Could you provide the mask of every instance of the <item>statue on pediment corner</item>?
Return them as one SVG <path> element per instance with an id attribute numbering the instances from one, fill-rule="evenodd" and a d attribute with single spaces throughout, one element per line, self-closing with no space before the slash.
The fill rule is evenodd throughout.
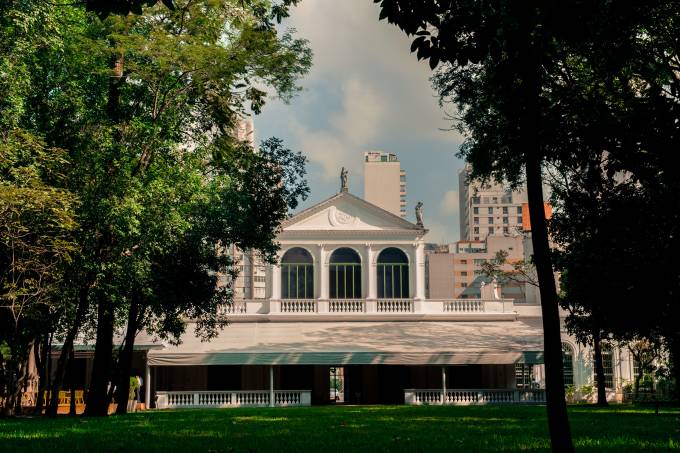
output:
<path id="1" fill-rule="evenodd" d="M 348 171 L 344 168 L 346 167 L 342 167 L 340 175 L 341 188 L 341 192 L 347 192 L 348 190 Z"/>

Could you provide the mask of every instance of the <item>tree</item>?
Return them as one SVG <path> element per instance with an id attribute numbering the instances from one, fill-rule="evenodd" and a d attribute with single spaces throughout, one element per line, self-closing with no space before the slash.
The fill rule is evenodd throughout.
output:
<path id="1" fill-rule="evenodd" d="M 110 16 L 102 21 L 78 6 L 44 10 L 52 29 L 35 34 L 50 39 L 34 47 L 26 44 L 26 55 L 13 54 L 12 64 L 24 66 L 24 86 L 12 88 L 11 107 L 17 124 L 43 135 L 47 145 L 67 150 L 70 166 L 65 176 L 65 187 L 79 199 L 75 215 L 80 227 L 76 239 L 79 251 L 64 272 L 60 319 L 52 324 L 63 341 L 53 384 L 53 412 L 76 336 L 93 326 L 97 339 L 91 392 L 88 398 L 88 414 L 105 415 L 110 397 L 105 387 L 113 377 L 113 334 L 135 310 L 152 315 L 149 321 L 139 316 L 139 324 L 161 335 L 173 335 L 183 315 L 195 317 L 206 332 L 222 325 L 217 313 L 217 303 L 228 302 L 229 293 L 216 294 L 212 270 L 228 271 L 228 262 L 216 255 L 216 247 L 231 244 L 251 244 L 271 255 L 276 246 L 272 243 L 282 210 L 292 207 L 307 190 L 300 169 L 305 160 L 279 147 L 270 152 L 246 153 L 232 137 L 235 124 L 249 110 L 258 113 L 270 91 L 287 101 L 299 90 L 296 80 L 307 72 L 312 60 L 306 42 L 276 28 L 274 23 L 292 2 L 190 1 L 175 2 L 175 11 L 159 5 L 147 8 L 141 16 Z M 152 269 L 167 277 L 183 270 L 201 278 L 194 291 L 178 301 L 159 301 L 156 291 L 160 283 L 149 280 Z M 5 18 L 27 17 L 42 8 L 42 2 L 24 2 L 10 7 Z M 220 203 L 224 211 L 213 211 L 200 222 L 199 206 L 207 200 Z M 11 51 L 14 31 L 25 29 L 14 25 L 2 29 L 0 43 Z M 245 222 L 239 214 L 256 211 L 256 216 Z M 201 291 L 210 286 L 210 297 Z M 172 238 L 163 244 L 156 239 Z"/>
<path id="2" fill-rule="evenodd" d="M 65 264 L 77 250 L 73 235 L 77 227 L 74 211 L 76 200 L 72 194 L 58 186 L 65 163 L 63 150 L 46 148 L 43 142 L 25 131 L 12 130 L 5 136 L 0 136 L 0 346 L 0 392 L 4 405 L 2 412 L 5 416 L 14 414 L 15 409 L 20 409 L 21 390 L 28 376 L 28 361 L 30 353 L 51 321 L 55 310 L 54 295 Z"/>
<path id="3" fill-rule="evenodd" d="M 557 296 L 550 255 L 546 222 L 543 209 L 542 164 L 547 153 L 541 142 L 541 91 L 544 85 L 544 67 L 550 67 L 558 50 L 555 39 L 557 24 L 554 10 L 540 7 L 537 2 L 482 2 L 468 1 L 434 2 L 402 0 L 375 0 L 381 4 L 381 17 L 397 25 L 409 36 L 415 36 L 411 49 L 419 59 L 427 59 L 434 70 L 440 62 L 447 65 L 448 72 L 437 80 L 442 96 L 452 94 L 461 113 L 463 127 L 470 137 L 461 152 L 473 165 L 473 176 L 491 176 L 519 183 L 523 175 L 526 179 L 534 254 L 533 258 L 539 283 L 543 319 L 548 421 L 553 451 L 573 451 L 567 415 L 562 370 L 562 353 Z"/>

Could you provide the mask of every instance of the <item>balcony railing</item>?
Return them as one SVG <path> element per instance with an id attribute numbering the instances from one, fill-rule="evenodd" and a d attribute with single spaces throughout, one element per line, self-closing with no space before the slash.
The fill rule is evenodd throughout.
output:
<path id="1" fill-rule="evenodd" d="M 345 317 L 354 315 L 367 317 L 421 315 L 452 318 L 462 317 L 466 319 L 471 315 L 516 315 L 516 308 L 512 299 L 495 299 L 491 300 L 475 299 L 430 299 L 422 300 L 394 299 L 284 299 L 280 300 L 258 299 L 239 300 L 230 305 L 225 305 L 221 310 L 221 314 L 236 320 L 241 317 L 278 315 L 284 318 L 291 315 L 302 316 L 326 316 L 341 315 Z"/>
<path id="2" fill-rule="evenodd" d="M 270 392 L 266 390 L 256 391 L 156 391 L 156 407 L 160 409 L 212 407 L 265 407 L 270 406 Z M 274 406 L 278 407 L 293 406 L 311 406 L 311 390 L 277 390 L 273 392 L 274 398 Z"/>
<path id="3" fill-rule="evenodd" d="M 409 405 L 473 405 L 496 404 L 545 404 L 545 392 L 543 389 L 529 390 L 505 389 L 449 389 L 444 392 L 442 389 L 408 389 L 404 391 L 405 399 L 405 403 Z"/>

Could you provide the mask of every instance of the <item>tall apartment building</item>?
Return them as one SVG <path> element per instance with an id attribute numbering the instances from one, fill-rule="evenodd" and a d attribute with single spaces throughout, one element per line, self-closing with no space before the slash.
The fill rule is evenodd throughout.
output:
<path id="1" fill-rule="evenodd" d="M 400 168 L 400 162 L 395 154 L 379 151 L 370 151 L 364 153 L 364 199 L 369 202 L 382 208 L 394 214 L 402 217 L 406 216 L 406 172 Z"/>
<path id="2" fill-rule="evenodd" d="M 527 202 L 526 189 L 512 191 L 507 185 L 491 182 L 484 184 L 475 181 L 469 182 L 469 175 L 471 168 L 468 163 L 459 173 L 460 229 L 461 241 L 483 241 L 490 235 L 515 235 L 522 231 L 528 219 L 524 218 L 523 207 Z"/>

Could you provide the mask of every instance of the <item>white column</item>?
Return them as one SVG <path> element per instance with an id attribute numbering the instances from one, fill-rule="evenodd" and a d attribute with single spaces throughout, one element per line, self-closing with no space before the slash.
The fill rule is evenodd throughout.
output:
<path id="1" fill-rule="evenodd" d="M 445 404 L 447 388 L 446 390 L 446 366 L 442 366 L 441 368 L 442 376 L 442 404 Z"/>
<path id="2" fill-rule="evenodd" d="M 417 300 L 425 300 L 425 264 L 424 243 L 422 242 L 418 242 L 415 248 L 415 265 L 413 270 L 415 273 L 415 294 L 414 298 Z"/>
<path id="3" fill-rule="evenodd" d="M 277 265 L 272 265 L 272 299 L 281 300 L 281 269 L 280 265 L 276 264 Z"/>
<path id="4" fill-rule="evenodd" d="M 329 299 L 329 270 L 327 261 L 328 251 L 322 243 L 319 247 L 319 258 L 317 267 L 316 271 L 320 272 L 320 284 L 319 299 L 325 300 Z"/>
<path id="5" fill-rule="evenodd" d="M 377 298 L 377 272 L 376 255 L 376 251 L 372 244 L 366 244 L 366 253 L 368 262 L 366 267 L 368 274 L 368 289 L 366 298 L 372 300 Z"/>
<path id="6" fill-rule="evenodd" d="M 269 365 L 269 405 L 270 407 L 274 407 L 275 403 L 274 396 L 274 370 L 273 365 Z"/>
<path id="7" fill-rule="evenodd" d="M 150 366 L 148 362 L 149 358 L 148 357 L 148 350 L 146 355 L 145 378 L 145 407 L 147 410 L 151 408 L 151 371 Z"/>

